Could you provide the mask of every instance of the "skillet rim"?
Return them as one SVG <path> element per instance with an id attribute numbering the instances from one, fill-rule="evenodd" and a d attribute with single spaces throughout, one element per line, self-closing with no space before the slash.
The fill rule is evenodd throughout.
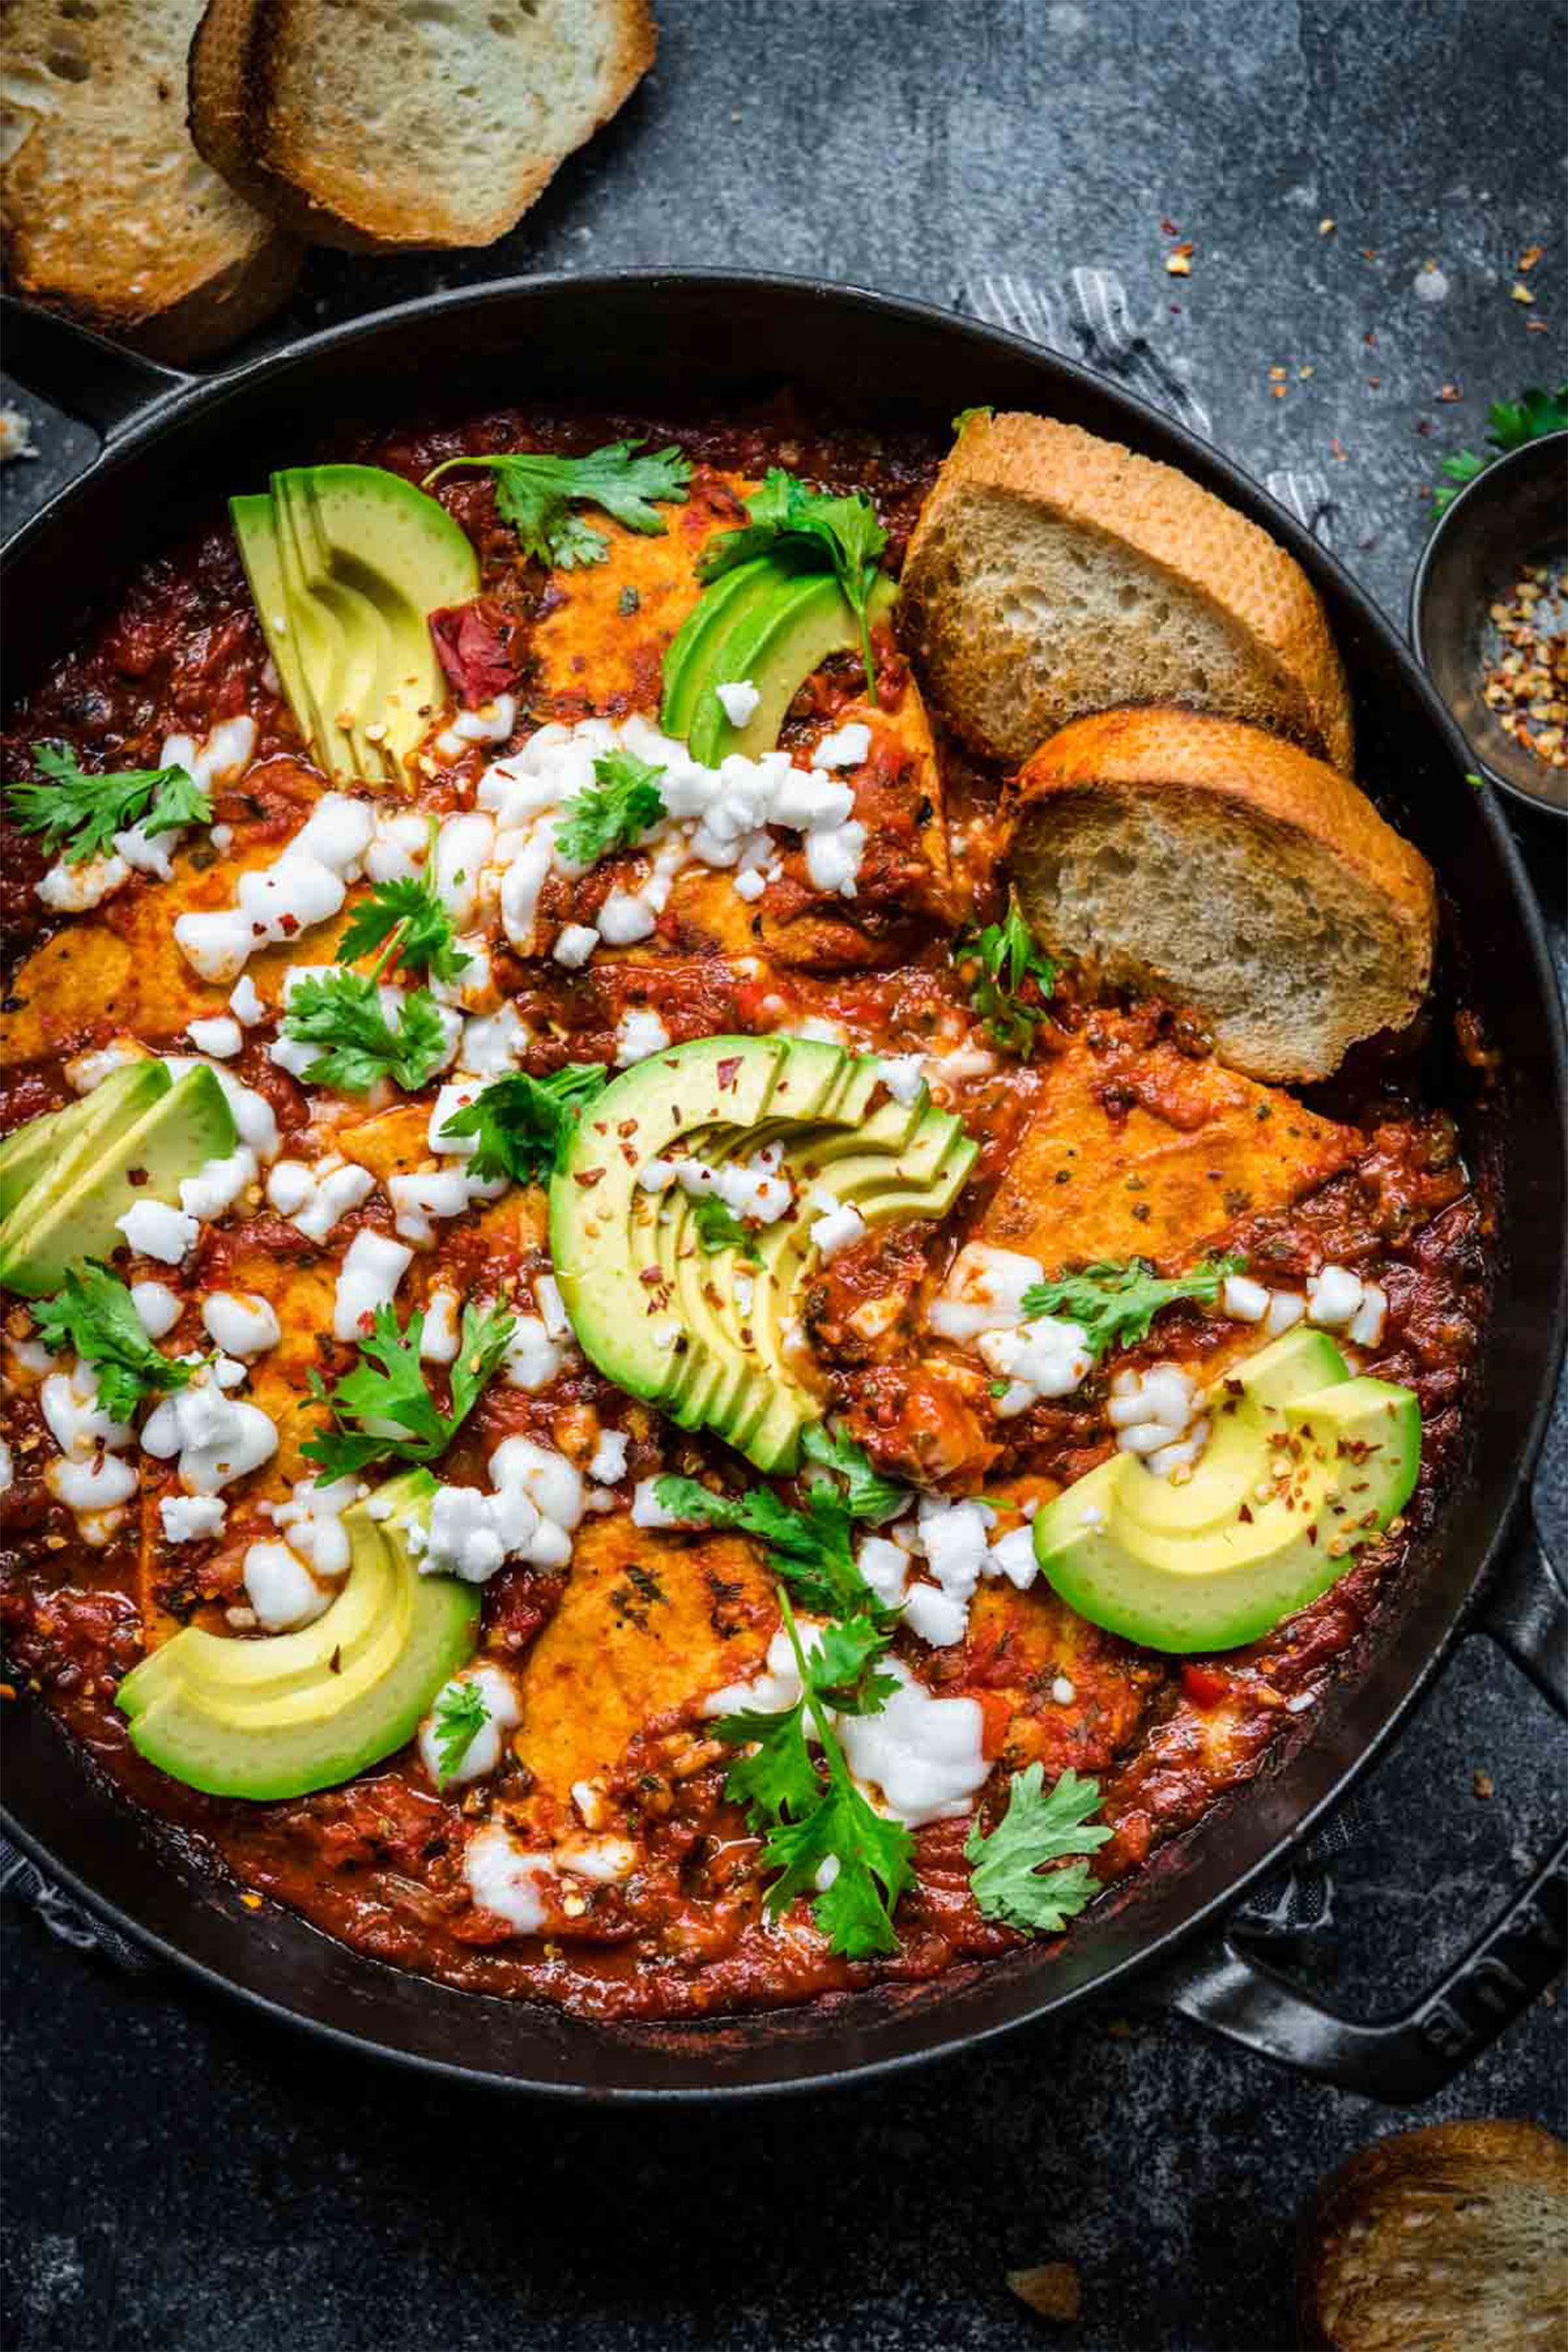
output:
<path id="1" fill-rule="evenodd" d="M 1462 735 L 1407 643 L 1340 561 L 1227 454 L 1116 381 L 1048 348 L 930 303 L 806 275 L 692 267 L 647 268 L 506 278 L 412 298 L 282 344 L 209 378 L 186 377 L 132 360 L 144 379 L 168 385 L 106 435 L 98 457 L 21 525 L 0 550 L 7 566 L 19 562 L 88 487 L 141 464 L 167 429 L 299 374 L 308 383 L 315 364 L 383 333 L 564 296 L 585 305 L 624 291 L 772 293 L 890 324 L 901 321 L 973 348 L 980 366 L 988 350 L 1111 410 L 1132 443 L 1182 467 L 1269 530 L 1313 580 L 1347 605 L 1365 640 L 1357 667 L 1392 669 L 1422 711 L 1435 747 L 1461 776 L 1470 757 Z M 1197 1902 L 1191 1915 L 1111 1959 L 1088 1979 L 1054 1991 L 1041 1971 L 1008 2016 L 943 2028 L 940 1999 L 929 2002 L 919 2046 L 774 2081 L 652 2084 L 541 2080 L 435 2057 L 349 2030 L 232 1978 L 134 1918 L 53 1857 L 46 1844 L 0 1804 L 0 1828 L 90 1911 L 176 1969 L 266 2016 L 347 2049 L 440 2079 L 599 2107 L 736 2100 L 826 2090 L 906 2071 L 1102 1999 L 1131 1978 L 1151 1973 L 1225 1921 L 1253 1886 L 1295 1852 L 1402 1729 L 1472 1625 L 1478 1603 L 1509 1543 L 1550 1420 L 1568 1320 L 1568 1265 L 1560 1260 L 1555 1297 L 1548 1311 L 1540 1384 L 1521 1434 L 1515 1431 L 1507 1503 L 1479 1548 L 1477 1564 L 1413 1668 L 1401 1667 L 1399 1693 L 1379 1708 L 1383 1720 L 1256 1859 Z M 1533 980 L 1562 1159 L 1568 1163 L 1568 1039 L 1539 912 L 1495 792 L 1477 796 Z M 419 1987 L 428 1980 L 355 1953 L 354 1967 Z M 813 2041 L 844 2034 L 841 2002 L 811 2012 L 823 2022 Z M 469 1993 L 453 1996 L 510 2013 L 535 2007 Z M 802 2016 L 795 2010 L 748 2013 L 761 2038 L 771 2016 Z M 1362 1689 L 1385 1662 L 1372 1657 L 1353 1680 Z M 1441 1526 L 1433 1539 L 1440 1553 L 1454 1538 Z M 576 2032 L 600 2033 L 595 2021 L 572 2020 Z M 1244 1803 L 1254 1790 L 1244 1785 L 1229 1801 Z M 849 2003 L 878 2000 L 875 1991 L 846 1997 Z M 706 2026 L 685 2027 L 694 2049 Z M 653 2027 L 663 2041 L 683 2028 Z M 638 2030 L 617 2025 L 614 2039 Z"/>

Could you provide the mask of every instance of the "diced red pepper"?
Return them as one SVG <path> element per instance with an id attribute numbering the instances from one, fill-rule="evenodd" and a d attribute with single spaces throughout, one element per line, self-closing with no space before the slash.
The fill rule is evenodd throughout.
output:
<path id="1" fill-rule="evenodd" d="M 1183 1694 L 1198 1707 L 1207 1708 L 1216 1705 L 1228 1694 L 1229 1686 L 1228 1678 L 1211 1667 L 1188 1661 L 1182 1664 L 1181 1672 Z"/>
<path id="2" fill-rule="evenodd" d="M 437 609 L 428 616 L 433 638 L 444 671 L 467 707 L 475 708 L 516 687 L 519 673 L 513 623 L 497 599 L 481 598 L 462 605 Z"/>

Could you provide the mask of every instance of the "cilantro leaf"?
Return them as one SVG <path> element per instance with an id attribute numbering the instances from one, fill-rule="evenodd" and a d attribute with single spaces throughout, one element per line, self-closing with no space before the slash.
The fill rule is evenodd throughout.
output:
<path id="1" fill-rule="evenodd" d="M 1027 1321 L 1048 1314 L 1075 1323 L 1085 1330 L 1087 1348 L 1097 1360 L 1113 1346 L 1131 1346 L 1146 1336 L 1155 1313 L 1181 1299 L 1214 1304 L 1226 1277 L 1243 1270 L 1245 1259 L 1232 1254 L 1202 1259 L 1184 1274 L 1170 1278 L 1158 1277 L 1146 1261 L 1098 1262 L 1051 1281 L 1032 1285 L 1023 1293 L 1022 1307 Z"/>
<path id="2" fill-rule="evenodd" d="M 812 1488 L 803 1511 L 786 1505 L 769 1487 L 756 1487 L 739 1498 L 716 1494 L 694 1479 L 666 1473 L 655 1481 L 655 1495 L 662 1508 L 683 1522 L 726 1527 L 754 1536 L 766 1545 L 768 1565 L 791 1586 L 802 1605 L 824 1617 L 878 1617 L 885 1613 L 855 1564 L 851 1545 L 851 1520 L 849 1509 L 825 1483 Z"/>
<path id="3" fill-rule="evenodd" d="M 481 1182 L 504 1176 L 519 1184 L 543 1181 L 553 1172 L 581 1115 L 608 1082 L 606 1069 L 599 1063 L 570 1063 L 541 1080 L 518 1072 L 499 1078 L 442 1125 L 442 1136 L 477 1135 L 479 1144 L 468 1165 Z"/>
<path id="4" fill-rule="evenodd" d="M 555 843 L 562 857 L 574 864 L 588 865 L 619 849 L 629 848 L 665 816 L 666 809 L 656 782 L 666 771 L 622 749 L 594 759 L 595 785 L 564 802 Z"/>
<path id="5" fill-rule="evenodd" d="M 304 1070 L 304 1082 L 347 1092 L 365 1092 L 384 1076 L 391 1076 L 405 1092 L 417 1092 L 445 1062 L 448 1043 L 434 998 L 422 987 L 407 995 L 398 1010 L 396 1030 L 388 1023 L 379 999 L 379 964 L 370 975 L 345 969 L 303 980 L 289 997 L 282 1026 L 285 1035 L 299 1041 L 320 1044 L 327 1050 Z"/>
<path id="6" fill-rule="evenodd" d="M 176 765 L 152 770 L 86 775 L 67 748 L 42 742 L 33 746 L 33 760 L 46 780 L 23 779 L 6 786 L 6 795 L 14 821 L 25 830 L 43 833 L 47 849 L 53 852 L 65 842 L 65 862 L 73 865 L 113 850 L 113 835 L 140 824 L 148 837 L 188 824 L 211 822 L 212 803 L 184 767 Z"/>
<path id="7" fill-rule="evenodd" d="M 318 1466 L 317 1484 L 326 1484 L 393 1455 L 416 1463 L 431 1462 L 445 1451 L 501 1360 L 514 1330 L 513 1317 L 498 1308 L 481 1313 L 471 1305 L 465 1306 L 450 1381 L 452 1410 L 443 1414 L 426 1386 L 420 1359 L 424 1316 L 416 1311 L 402 1332 L 389 1303 L 375 1309 L 373 1330 L 360 1341 L 362 1362 L 329 1392 L 313 1369 L 310 1374 L 310 1396 L 327 1407 L 334 1420 L 321 1422 L 301 1452 Z"/>
<path id="8" fill-rule="evenodd" d="M 995 414 L 993 407 L 983 405 L 966 407 L 952 419 L 952 430 L 956 437 L 960 436 L 971 422 L 980 418 L 991 420 Z"/>
<path id="9" fill-rule="evenodd" d="M 754 1236 L 725 1202 L 712 1194 L 698 1196 L 695 1203 L 693 1216 L 697 1241 L 704 1252 L 710 1254 L 731 1248 L 738 1250 L 742 1256 L 752 1261 L 760 1262 L 760 1251 Z"/>
<path id="10" fill-rule="evenodd" d="M 778 1872 L 764 1899 L 768 1913 L 778 1917 L 798 1895 L 814 1894 L 813 1913 L 834 1951 L 857 1959 L 898 1949 L 891 1914 L 912 1874 L 913 1840 L 905 1826 L 877 1814 L 856 1787 L 834 1728 L 834 1714 L 879 1712 L 897 1686 L 894 1678 L 870 1670 L 891 1639 L 890 1628 L 863 1618 L 825 1628 L 820 1644 L 808 1652 L 801 1640 L 788 1596 L 780 1589 L 779 1602 L 802 1687 L 795 1705 L 775 1713 L 743 1710 L 714 1724 L 715 1736 L 743 1749 L 727 1778 L 726 1794 L 745 1806 L 752 1826 L 765 1837 L 763 1866 Z M 810 1753 L 812 1740 L 821 1751 L 826 1776 Z"/>
<path id="11" fill-rule="evenodd" d="M 1503 454 L 1549 434 L 1568 428 L 1568 386 L 1567 382 L 1551 392 L 1540 386 L 1526 386 L 1517 401 L 1494 401 L 1489 409 L 1487 440 L 1493 453 Z M 1439 469 L 1447 481 L 1434 492 L 1434 506 L 1440 515 L 1465 486 L 1495 461 L 1493 454 L 1479 455 L 1466 448 L 1441 461 Z"/>
<path id="12" fill-rule="evenodd" d="M 1032 1049 L 1035 1030 L 1043 1015 L 1034 997 L 1048 999 L 1053 992 L 1056 973 L 1052 960 L 1040 952 L 1015 898 L 1010 897 L 1004 921 L 959 934 L 953 950 L 956 960 L 977 956 L 981 968 L 971 988 L 971 1006 L 981 1016 L 993 1041 L 1004 1050 L 1026 1059 Z M 1035 992 L 1027 1000 L 1019 995 L 1027 981 Z"/>
<path id="13" fill-rule="evenodd" d="M 568 569 L 607 560 L 609 540 L 571 510 L 574 505 L 596 505 L 627 529 L 645 535 L 663 535 L 669 527 L 653 502 L 685 504 L 692 467 L 675 445 L 641 457 L 642 439 L 611 443 L 580 458 L 526 453 L 457 457 L 436 467 L 423 481 L 426 489 L 444 474 L 459 468 L 488 469 L 495 473 L 497 510 L 516 529 L 524 552 L 549 566 Z"/>
<path id="14" fill-rule="evenodd" d="M 443 1789 L 459 1770 L 474 1740 L 492 1717 L 481 1687 L 472 1679 L 449 1681 L 438 1693 L 434 1709 L 434 1743 L 438 1761 L 438 1787 Z"/>
<path id="15" fill-rule="evenodd" d="M 66 1272 L 63 1288 L 51 1299 L 35 1303 L 32 1313 L 44 1346 L 56 1352 L 68 1346 L 96 1371 L 99 1405 L 117 1422 L 127 1422 L 143 1397 L 183 1388 L 190 1380 L 193 1367 L 164 1356 L 148 1336 L 126 1286 L 100 1263 L 89 1261 Z"/>
<path id="16" fill-rule="evenodd" d="M 428 873 L 398 878 L 374 885 L 369 897 L 353 910 L 338 949 L 341 962 L 353 963 L 396 935 L 395 957 L 399 968 L 427 972 L 441 982 L 452 982 L 472 961 L 470 955 L 457 948 L 453 919 L 428 877 Z M 432 851 L 437 827 L 432 819 Z"/>
<path id="17" fill-rule="evenodd" d="M 825 1422 L 809 1425 L 802 1438 L 802 1450 L 809 1459 L 847 1480 L 844 1502 L 851 1517 L 879 1523 L 898 1516 L 910 1502 L 909 1491 L 877 1473 L 863 1447 L 841 1432 L 829 1432 Z"/>
<path id="18" fill-rule="evenodd" d="M 786 469 L 773 468 L 746 505 L 750 521 L 745 527 L 716 536 L 697 564 L 697 578 L 708 584 L 737 564 L 778 549 L 804 565 L 832 569 L 858 623 L 869 703 L 877 705 L 876 683 L 870 642 L 868 600 L 878 576 L 875 560 L 886 546 L 886 534 L 870 501 L 860 495 L 832 496 L 814 491 Z"/>
<path id="19" fill-rule="evenodd" d="M 1102 1847 L 1113 1834 L 1110 1826 L 1089 1823 L 1088 1817 L 1099 1805 L 1099 1787 L 1094 1778 L 1080 1779 L 1070 1766 L 1047 1794 L 1043 1792 L 1043 1767 L 1038 1761 L 1012 1777 L 1007 1811 L 988 1837 L 976 1823 L 964 1851 L 972 1867 L 969 1886 L 983 1915 L 1018 1929 L 1057 1933 L 1100 1891 L 1087 1862 L 1077 1859 L 1064 1869 L 1039 1875 L 1042 1865 L 1068 1856 L 1084 1857 Z"/>

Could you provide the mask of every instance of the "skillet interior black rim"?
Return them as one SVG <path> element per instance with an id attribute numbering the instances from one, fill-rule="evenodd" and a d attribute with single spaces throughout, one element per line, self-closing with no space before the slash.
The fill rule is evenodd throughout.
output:
<path id="1" fill-rule="evenodd" d="M 304 2028 L 344 2049 L 378 2056 L 441 2078 L 602 2104 L 742 2097 L 840 2085 L 900 2071 L 1110 1993 L 1213 1925 L 1306 1837 L 1380 1753 L 1441 1669 L 1507 1535 L 1508 1504 L 1520 1495 L 1540 1446 L 1563 1340 L 1562 1288 L 1547 1320 L 1539 1384 L 1510 1446 L 1509 1491 L 1459 1594 L 1439 1607 L 1398 1686 L 1344 1764 L 1324 1758 L 1304 1793 L 1269 1802 L 1266 1778 L 1241 1792 L 1251 1812 L 1277 1817 L 1253 1859 L 1243 1868 L 1182 1869 L 1181 1882 L 1209 1881 L 1179 1918 L 1150 1936 L 1137 1932 L 1137 1905 L 1109 1962 L 1075 1978 L 1064 1967 L 1059 1980 L 1038 1970 L 1023 1996 L 1011 1962 L 991 1963 L 989 1979 L 1011 1976 L 1012 1991 L 982 2023 L 958 2020 L 962 2000 L 932 1999 L 908 2018 L 909 2046 L 820 2063 L 822 2044 L 855 2042 L 841 2007 L 814 2016 L 800 2043 L 819 2059 L 800 2071 L 719 2083 L 688 2079 L 650 2081 L 548 2079 L 450 2060 L 314 2015 L 208 1963 L 105 1896 L 10 1812 L 0 1813 L 9 1835 L 88 1908 L 171 1965 L 267 2017 Z M 503 281 L 421 299 L 295 342 L 224 375 L 162 398 L 113 438 L 100 462 L 22 528 L 6 552 L 16 565 L 105 472 L 137 469 L 182 420 L 288 382 L 378 336 L 553 305 L 612 303 L 630 291 L 721 303 L 725 295 L 762 297 L 850 315 L 859 327 L 916 327 L 972 350 L 980 384 L 987 357 L 1035 377 L 1041 400 L 1056 392 L 1113 412 L 1129 441 L 1184 468 L 1265 524 L 1355 626 L 1358 668 L 1393 676 L 1419 707 L 1444 766 L 1457 778 L 1468 760 L 1461 734 L 1401 641 L 1337 561 L 1220 453 L 1107 378 L 1035 345 L 926 304 L 816 280 L 757 273 L 651 270 Z M 1567 1089 L 1562 1027 L 1538 916 L 1496 802 L 1487 793 L 1478 806 L 1532 974 L 1555 1106 L 1561 1115 Z M 724 2039 L 794 2038 L 802 2013 L 764 2013 Z M 719 2046 L 707 2025 L 639 2031 L 649 2052 L 678 2039 L 688 2053 Z M 426 1981 L 359 1955 L 347 1955 L 367 1978 L 429 1993 Z M 448 1998 L 515 2015 L 519 2005 L 443 1990 Z M 578 2025 L 577 2034 L 615 2039 L 626 2030 Z M 1391 1663 L 1383 1656 L 1358 1679 L 1363 1684 Z M 1291 1760 L 1291 1771 L 1312 1760 L 1311 1746 Z M 881 1994 L 855 1994 L 849 2003 L 877 2002 Z"/>

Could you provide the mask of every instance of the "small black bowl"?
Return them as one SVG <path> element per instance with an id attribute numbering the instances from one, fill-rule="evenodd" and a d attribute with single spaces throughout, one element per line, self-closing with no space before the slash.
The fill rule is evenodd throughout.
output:
<path id="1" fill-rule="evenodd" d="M 1461 492 L 1436 524 L 1420 558 L 1411 589 L 1409 631 L 1415 652 L 1467 739 L 1477 763 L 1491 783 L 1517 803 L 1560 819 L 1568 818 L 1568 768 L 1552 768 L 1508 736 L 1482 698 L 1490 606 L 1507 592 L 1523 566 L 1568 558 L 1568 430 L 1543 436 L 1494 461 Z"/>

